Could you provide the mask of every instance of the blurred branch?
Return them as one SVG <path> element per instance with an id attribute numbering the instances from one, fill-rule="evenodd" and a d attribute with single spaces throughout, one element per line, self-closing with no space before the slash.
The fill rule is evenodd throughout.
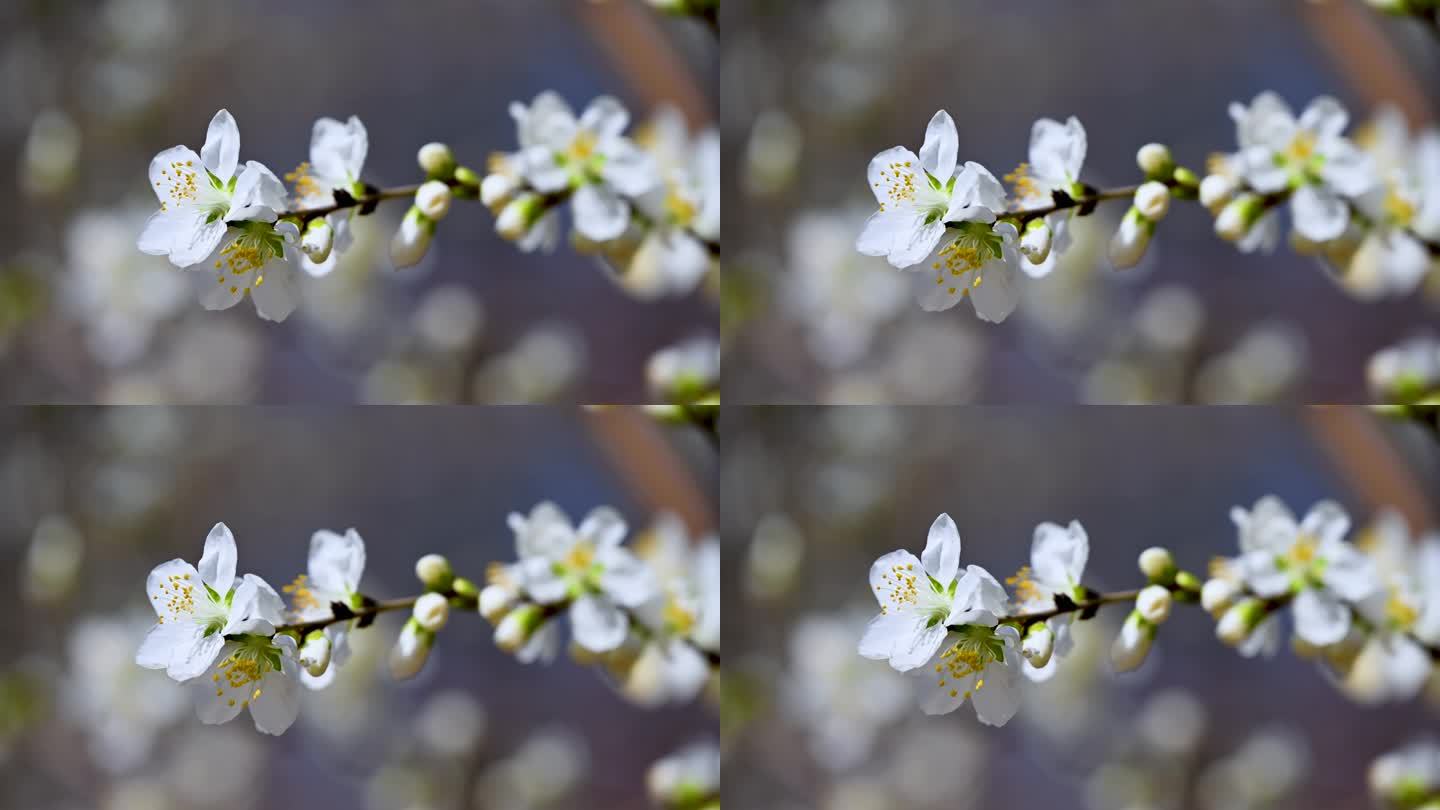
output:
<path id="1" fill-rule="evenodd" d="M 1380 428 L 1380 418 L 1364 409 L 1320 407 L 1306 410 L 1305 414 L 1319 446 L 1328 454 L 1347 484 L 1369 504 L 1394 508 L 1401 513 L 1412 527 L 1436 526 L 1435 505 L 1408 469 L 1405 462 Z"/>
<path id="2" fill-rule="evenodd" d="M 612 3 L 603 4 L 587 3 L 580 5 L 580 17 L 616 68 L 650 107 L 666 104 L 677 106 L 692 126 L 703 125 L 713 120 L 705 94 L 689 70 L 680 54 L 667 37 L 656 16 L 632 3 Z"/>
<path id="3" fill-rule="evenodd" d="M 696 478 L 655 421 L 638 408 L 609 408 L 591 414 L 592 434 L 600 448 L 609 458 L 622 478 L 647 509 L 654 511 L 666 510 L 676 513 L 695 534 L 714 526 L 712 507 L 713 499 L 700 491 Z"/>
<path id="4" fill-rule="evenodd" d="M 1398 49 L 1387 38 L 1376 15 L 1352 2 L 1305 3 L 1304 16 L 1319 42 L 1335 60 L 1341 74 L 1348 79 L 1354 92 L 1368 99 L 1371 104 L 1384 102 L 1396 105 L 1413 125 L 1433 119 L 1433 103 Z M 1431 30 L 1440 37 L 1440 22 L 1432 21 Z"/>

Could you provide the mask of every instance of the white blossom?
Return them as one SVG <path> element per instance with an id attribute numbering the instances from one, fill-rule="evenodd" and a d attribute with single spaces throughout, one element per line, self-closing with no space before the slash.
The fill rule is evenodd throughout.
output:
<path id="1" fill-rule="evenodd" d="M 345 122 L 326 117 L 319 118 L 313 126 L 309 150 L 309 160 L 286 177 L 293 182 L 296 203 L 303 208 L 318 208 L 332 205 L 336 202 L 334 192 L 340 190 L 354 197 L 360 197 L 364 191 L 362 175 L 368 152 L 368 132 L 359 118 L 353 115 Z M 325 216 L 333 231 L 333 250 L 320 259 L 305 258 L 300 265 L 311 276 L 324 276 L 334 269 L 337 257 L 352 245 L 351 220 L 357 209 L 352 207 Z"/>
<path id="2" fill-rule="evenodd" d="M 629 528 L 619 514 L 609 507 L 596 508 L 577 526 L 555 505 L 542 502 L 527 516 L 513 513 L 508 520 L 515 533 L 525 594 L 541 605 L 566 603 L 575 639 L 583 648 L 600 653 L 612 651 L 625 641 L 631 624 L 628 609 L 638 608 L 655 596 L 657 585 L 652 571 L 622 544 Z"/>
<path id="3" fill-rule="evenodd" d="M 1023 613 L 1047 611 L 1056 608 L 1056 595 L 1078 602 L 1083 598 L 1081 583 L 1089 555 L 1088 535 L 1077 520 L 1064 527 L 1053 523 L 1043 523 L 1036 527 L 1033 537 L 1029 564 L 1006 582 L 1014 588 L 1018 612 Z M 1054 634 L 1054 652 L 1044 663 L 1022 668 L 1024 674 L 1033 681 L 1042 682 L 1052 678 L 1060 659 L 1073 649 L 1074 641 L 1070 634 L 1073 614 L 1066 613 L 1046 621 Z"/>
<path id="4" fill-rule="evenodd" d="M 339 603 L 350 609 L 359 608 L 359 585 L 366 563 L 366 551 L 363 539 L 353 527 L 342 535 L 326 529 L 312 534 L 307 567 L 307 573 L 283 589 L 291 598 L 294 616 L 300 623 L 328 619 L 334 616 L 332 604 Z M 304 674 L 303 681 L 309 689 L 323 689 L 332 683 L 337 669 L 348 661 L 351 654 L 348 638 L 353 621 L 337 621 L 325 627 L 324 632 L 331 645 L 331 664 L 322 675 Z"/>
<path id="5" fill-rule="evenodd" d="M 171 560 L 154 568 L 147 577 L 146 591 L 158 620 L 146 636 L 136 656 L 136 664 L 149 669 L 163 669 L 176 681 L 187 681 L 203 675 L 221 655 L 228 635 L 254 633 L 264 637 L 274 632 L 277 617 L 271 610 L 270 597 L 278 598 L 268 584 L 258 577 L 247 574 L 238 583 L 235 575 L 237 555 L 234 537 L 226 525 L 220 522 L 209 532 L 198 568 L 180 559 Z"/>
<path id="6" fill-rule="evenodd" d="M 988 629 L 985 638 L 995 637 L 991 629 L 1005 612 L 1007 600 L 1002 586 L 984 569 L 971 564 L 961 576 L 959 566 L 961 543 L 957 527 L 947 514 L 939 515 L 932 525 L 920 560 L 908 551 L 898 550 L 878 558 L 870 568 L 869 582 L 882 612 L 872 620 L 858 646 L 861 656 L 886 661 L 902 673 L 928 664 L 945 640 L 948 625 L 974 625 Z"/>

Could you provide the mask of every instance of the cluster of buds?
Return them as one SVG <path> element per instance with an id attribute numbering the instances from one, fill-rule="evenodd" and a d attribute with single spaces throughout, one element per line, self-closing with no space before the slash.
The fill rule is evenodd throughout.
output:
<path id="1" fill-rule="evenodd" d="M 1109 256 L 1114 267 L 1122 269 L 1136 266 L 1145 255 L 1157 224 L 1169 211 L 1172 194 L 1185 198 L 1193 198 L 1198 192 L 1199 181 L 1193 171 L 1176 165 L 1167 146 L 1157 143 L 1143 145 L 1137 152 L 1136 160 L 1146 179 L 1135 191 L 1132 201 L 1109 245 Z"/>
<path id="2" fill-rule="evenodd" d="M 1195 574 L 1178 569 L 1171 551 L 1162 547 L 1151 547 L 1142 552 L 1138 559 L 1139 568 L 1150 583 L 1136 593 L 1134 604 L 1111 648 L 1111 658 L 1114 668 L 1121 672 L 1137 669 L 1147 658 L 1160 625 L 1167 621 L 1175 601 L 1194 601 L 1198 598 L 1201 585 Z"/>
<path id="3" fill-rule="evenodd" d="M 427 178 L 416 190 L 413 201 L 391 241 L 390 250 L 392 260 L 396 267 L 408 267 L 419 263 L 427 253 L 438 224 L 449 212 L 453 198 L 474 199 L 479 195 L 478 175 L 468 168 L 457 165 L 452 151 L 447 144 L 433 142 L 422 146 L 418 152 L 417 161 Z"/>
<path id="4" fill-rule="evenodd" d="M 390 654 L 389 663 L 392 676 L 401 680 L 415 677 L 423 669 L 438 634 L 447 624 L 451 609 L 472 609 L 478 600 L 478 587 L 472 582 L 462 577 L 456 577 L 448 560 L 439 554 L 426 554 L 416 561 L 415 574 L 426 590 L 414 600 L 411 612 Z"/>

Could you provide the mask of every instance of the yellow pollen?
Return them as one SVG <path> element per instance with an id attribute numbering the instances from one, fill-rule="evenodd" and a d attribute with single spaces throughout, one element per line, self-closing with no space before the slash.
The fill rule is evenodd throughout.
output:
<path id="1" fill-rule="evenodd" d="M 162 177 L 154 184 L 157 195 L 162 197 L 161 204 L 162 210 L 166 210 L 167 197 L 169 202 L 193 202 L 197 200 L 199 191 L 195 171 L 191 170 L 192 161 L 177 161 L 170 163 L 168 169 L 162 169 Z"/>
<path id="2" fill-rule="evenodd" d="M 881 181 L 874 186 L 878 190 L 883 189 L 891 202 L 900 202 L 912 200 L 916 194 L 915 173 L 911 167 L 911 161 L 896 161 L 880 171 Z M 884 202 L 882 201 L 880 210 L 884 210 Z"/>
<path id="3" fill-rule="evenodd" d="M 1385 605 L 1386 617 L 1395 625 L 1403 629 L 1409 629 L 1418 618 L 1419 614 L 1418 610 L 1402 599 L 1397 590 L 1392 588 Z"/>
<path id="4" fill-rule="evenodd" d="M 289 596 L 294 610 L 298 612 L 307 609 L 321 607 L 320 603 L 308 586 L 308 575 L 300 574 L 290 584 L 283 586 L 282 591 Z"/>
<path id="5" fill-rule="evenodd" d="M 563 560 L 563 565 L 570 570 L 583 571 L 588 570 L 594 562 L 595 554 L 593 544 L 586 542 L 577 542 L 567 553 Z"/>
<path id="6" fill-rule="evenodd" d="M 1012 576 L 1006 579 L 1006 584 L 1014 588 L 1017 597 L 1021 603 L 1040 601 L 1044 598 L 1044 591 L 1032 580 L 1032 572 L 1030 566 L 1023 566 Z"/>
<path id="7" fill-rule="evenodd" d="M 918 578 L 913 572 L 913 564 L 902 565 L 898 564 L 891 567 L 889 572 L 882 575 L 882 581 L 878 589 L 889 597 L 888 601 L 894 606 L 898 606 L 906 604 L 916 604 L 918 600 Z M 882 612 L 886 612 L 887 605 L 882 600 Z"/>
<path id="8" fill-rule="evenodd" d="M 1392 184 L 1387 190 L 1383 205 L 1386 215 L 1394 222 L 1402 226 L 1408 226 L 1413 219 L 1416 212 L 1416 207 L 1414 203 L 1399 194 Z"/>
<path id="9" fill-rule="evenodd" d="M 688 226 L 693 220 L 697 213 L 697 208 L 691 201 L 682 195 L 672 185 L 668 188 L 664 203 L 665 208 L 672 221 L 681 226 Z"/>
<path id="10" fill-rule="evenodd" d="M 599 141 L 595 134 L 587 130 L 580 130 L 576 135 L 565 152 L 565 156 L 570 160 L 579 163 L 586 163 L 594 156 Z"/>
<path id="11" fill-rule="evenodd" d="M 1298 565 L 1307 565 L 1314 561 L 1318 547 L 1318 541 L 1313 537 L 1307 534 L 1301 534 L 1286 554 L 1286 558 L 1292 563 Z"/>
<path id="12" fill-rule="evenodd" d="M 323 194 L 324 190 L 310 173 L 311 165 L 307 162 L 301 162 L 294 171 L 286 173 L 283 179 L 293 184 L 296 197 L 304 198 Z"/>
<path id="13" fill-rule="evenodd" d="M 1028 163 L 1022 162 L 1011 172 L 1004 176 L 1004 181 L 1011 184 L 1016 197 L 1023 199 L 1042 196 L 1043 193 L 1030 175 L 1030 167 Z"/>
<path id="14" fill-rule="evenodd" d="M 190 574 L 173 574 L 160 583 L 159 592 L 154 598 L 163 606 L 165 613 L 173 618 L 182 615 L 190 615 L 195 612 L 194 591 L 194 585 L 190 583 Z M 163 615 L 160 620 L 163 624 Z"/>
<path id="15" fill-rule="evenodd" d="M 1284 157 L 1291 162 L 1305 164 L 1315 155 L 1316 139 L 1313 133 L 1303 130 L 1296 133 L 1283 152 Z"/>

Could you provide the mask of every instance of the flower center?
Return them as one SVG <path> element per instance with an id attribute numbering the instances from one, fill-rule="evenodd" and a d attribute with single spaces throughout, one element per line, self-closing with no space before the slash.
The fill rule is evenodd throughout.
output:
<path id="1" fill-rule="evenodd" d="M 664 203 L 665 209 L 671 220 L 677 225 L 683 227 L 688 227 L 694 219 L 697 213 L 697 207 L 688 197 L 680 193 L 678 186 L 671 182 L 668 186 Z"/>
<path id="2" fill-rule="evenodd" d="M 567 590 L 572 597 L 599 590 L 599 578 L 603 568 L 596 560 L 596 552 L 593 542 L 581 541 L 575 543 L 554 566 L 555 573 L 566 582 Z"/>
<path id="3" fill-rule="evenodd" d="M 224 697 L 227 688 L 231 690 L 246 690 L 241 705 L 247 706 L 263 694 L 259 685 L 267 672 L 281 670 L 280 651 L 267 637 L 248 635 L 240 638 L 239 647 L 216 666 L 217 674 L 212 676 L 212 681 L 216 686 L 216 697 Z M 233 707 L 237 701 L 232 698 L 227 704 Z"/>
<path id="4" fill-rule="evenodd" d="M 1313 537 L 1307 534 L 1301 534 L 1286 552 L 1285 558 L 1288 563 L 1297 567 L 1306 567 L 1315 561 L 1318 548 L 1318 541 Z"/>
<path id="5" fill-rule="evenodd" d="M 991 260 L 1001 258 L 1001 237 L 995 233 L 990 225 L 966 221 L 955 229 L 958 234 L 955 239 L 941 248 L 931 269 L 936 272 L 936 286 L 949 284 L 947 292 L 953 295 L 958 290 L 963 298 L 983 283 L 982 267 Z M 967 280 L 961 277 L 973 271 L 973 277 Z"/>
<path id="6" fill-rule="evenodd" d="M 1408 227 L 1412 221 L 1416 212 L 1416 207 L 1413 201 L 1403 194 L 1396 183 L 1391 182 L 1387 184 L 1386 193 L 1383 204 L 1383 208 L 1388 218 L 1394 223 L 1403 227 Z"/>
<path id="7" fill-rule="evenodd" d="M 242 231 L 222 250 L 213 267 L 217 272 L 217 283 L 223 285 L 227 284 L 226 272 L 234 278 L 229 282 L 231 294 L 238 293 L 242 287 L 247 290 L 263 285 L 265 278 L 262 270 L 272 260 L 283 256 L 283 239 L 269 223 L 252 222 L 244 224 Z M 253 279 L 246 277 L 254 271 Z"/>
<path id="8" fill-rule="evenodd" d="M 914 571 L 914 563 L 894 564 L 889 571 L 882 575 L 882 582 L 881 589 L 896 606 L 918 604 L 919 597 L 918 582 L 918 576 Z M 882 602 L 881 607 L 882 614 L 888 614 L 888 605 Z"/>
<path id="9" fill-rule="evenodd" d="M 687 635 L 697 623 L 697 618 L 687 600 L 682 599 L 677 594 L 671 593 L 667 597 L 663 610 L 663 620 L 670 633 L 681 636 Z"/>
<path id="10" fill-rule="evenodd" d="M 981 674 L 987 665 L 1004 659 L 1004 642 L 989 627 L 969 625 L 958 631 L 959 639 L 955 644 L 943 652 L 934 668 L 935 673 L 939 676 L 937 685 L 943 689 L 949 686 L 949 696 L 960 697 L 960 681 L 970 676 Z M 984 686 L 984 679 L 979 677 L 972 688 L 966 688 L 963 697 L 967 698 Z"/>
<path id="11" fill-rule="evenodd" d="M 1306 165 L 1316 155 L 1316 136 L 1308 131 L 1302 130 L 1297 132 L 1282 152 L 1283 157 L 1292 164 Z"/>
<path id="12" fill-rule="evenodd" d="M 1419 617 L 1419 612 L 1404 596 L 1400 588 L 1392 586 L 1389 590 L 1385 606 L 1385 614 L 1388 620 L 1398 629 L 1407 631 L 1412 627 Z"/>
<path id="13" fill-rule="evenodd" d="M 912 168 L 912 161 L 894 161 L 887 167 L 880 170 L 881 181 L 876 188 L 884 188 L 889 202 L 897 204 L 914 200 L 916 193 L 915 173 Z M 881 201 L 880 206 L 881 211 L 886 211 L 886 201 Z"/>
<path id="14" fill-rule="evenodd" d="M 1042 601 L 1046 594 L 1033 580 L 1031 566 L 1023 566 L 1012 576 L 1006 579 L 1006 584 L 1014 588 L 1016 596 L 1021 603 L 1032 603 Z"/>
<path id="15" fill-rule="evenodd" d="M 579 130 L 565 151 L 565 156 L 568 160 L 578 163 L 586 163 L 595 155 L 598 145 L 598 138 L 594 133 L 587 130 Z"/>

